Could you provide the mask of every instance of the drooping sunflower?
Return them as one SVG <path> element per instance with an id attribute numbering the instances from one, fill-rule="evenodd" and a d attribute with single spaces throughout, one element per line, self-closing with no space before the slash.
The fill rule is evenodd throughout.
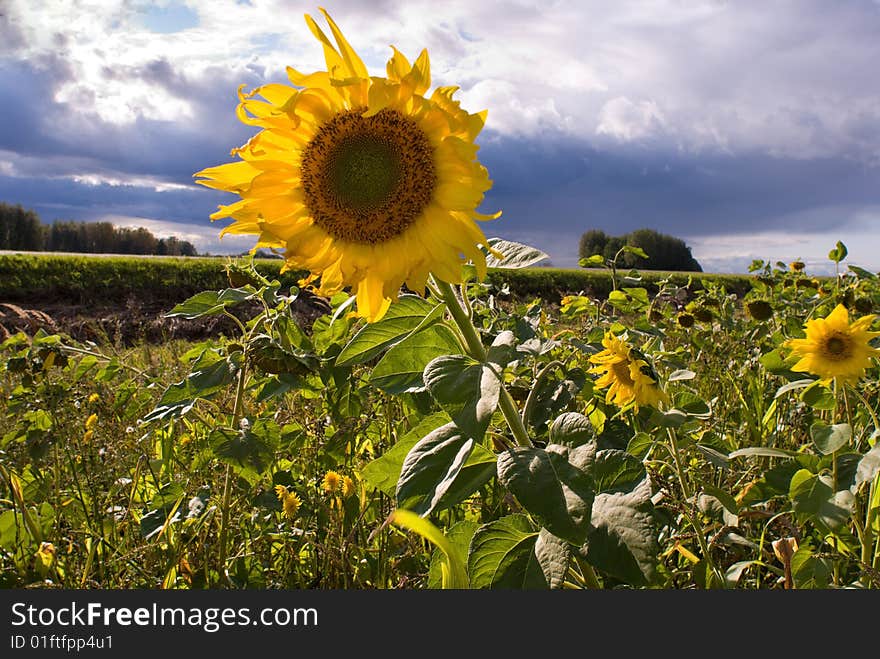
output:
<path id="1" fill-rule="evenodd" d="M 655 407 L 661 402 L 669 402 L 666 393 L 660 388 L 656 374 L 651 366 L 643 356 L 624 341 L 610 332 L 606 332 L 602 342 L 604 349 L 590 357 L 589 361 L 596 365 L 588 372 L 600 375 L 595 384 L 600 388 L 608 388 L 606 395 L 606 402 L 622 407 L 633 404 L 635 408 L 645 405 Z"/>
<path id="2" fill-rule="evenodd" d="M 256 246 L 283 249 L 286 269 L 307 269 L 314 279 L 320 277 L 319 292 L 328 296 L 349 285 L 355 293 L 358 313 L 372 323 L 382 317 L 404 282 L 412 290 L 424 292 L 428 273 L 450 283 L 461 281 L 461 264 L 470 258 L 482 280 L 487 265 L 481 246 L 489 248 L 484 234 L 475 221 L 498 217 L 475 212 L 491 184 L 487 170 L 477 161 L 475 139 L 485 123 L 486 112 L 467 113 L 453 97 L 457 87 L 437 87 L 429 98 L 425 95 L 431 83 L 428 53 L 424 49 L 412 65 L 395 47 L 386 68 L 387 77 L 372 77 L 328 13 L 322 9 L 335 41 L 335 46 L 310 16 L 304 16 L 309 29 L 322 44 L 328 70 L 305 74 L 287 67 L 291 85 L 269 83 L 246 93 L 239 89 L 238 119 L 262 129 L 243 146 L 232 151 L 241 160 L 202 170 L 195 175 L 204 186 L 238 194 L 242 199 L 211 214 L 211 219 L 231 218 L 235 221 L 220 233 L 258 234 Z"/>
<path id="3" fill-rule="evenodd" d="M 844 383 L 856 383 L 871 364 L 871 359 L 880 356 L 880 350 L 871 346 L 869 342 L 875 337 L 880 336 L 880 332 L 868 331 L 876 315 L 864 316 L 850 323 L 847 307 L 839 303 L 827 317 L 808 320 L 804 327 L 806 338 L 788 340 L 785 345 L 796 355 L 802 358 L 791 369 L 797 372 L 807 372 L 818 376 L 823 382 L 837 379 Z"/>

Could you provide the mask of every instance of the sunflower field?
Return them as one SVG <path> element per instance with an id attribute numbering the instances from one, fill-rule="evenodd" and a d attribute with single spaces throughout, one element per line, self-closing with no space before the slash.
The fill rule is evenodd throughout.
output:
<path id="1" fill-rule="evenodd" d="M 527 245 L 485 236 L 480 225 L 501 215 L 477 212 L 493 182 L 476 157 L 486 112 L 468 113 L 454 97 L 456 87 L 437 87 L 432 94 L 427 50 L 412 63 L 395 48 L 384 77 L 372 76 L 326 11 L 331 39 L 309 15 L 305 21 L 323 49 L 328 70 L 305 74 L 288 67 L 290 85 L 273 83 L 239 94 L 238 117 L 259 132 L 231 153 L 237 160 L 199 171 L 197 183 L 239 196 L 211 217 L 232 220 L 222 232 L 256 235 L 256 248 L 274 249 L 285 259 L 281 271 L 304 273 L 293 285 L 258 270 L 251 259 L 228 263 L 225 286 L 194 293 L 168 309 L 165 317 L 194 321 L 221 317 L 230 330 L 207 340 L 126 345 L 75 341 L 62 333 L 18 332 L 0 344 L 0 380 L 5 408 L 0 423 L 0 582 L 4 587 L 328 589 L 863 589 L 880 587 L 880 394 L 878 382 L 880 277 L 851 263 L 840 241 L 829 254 L 836 276 L 814 278 L 802 263 L 754 262 L 747 293 L 706 277 L 698 287 L 671 275 L 652 283 L 609 262 L 607 296 L 572 290 L 560 302 L 514 297 L 498 272 L 534 273 L 547 255 Z M 308 317 L 296 311 L 299 300 L 319 300 Z"/>

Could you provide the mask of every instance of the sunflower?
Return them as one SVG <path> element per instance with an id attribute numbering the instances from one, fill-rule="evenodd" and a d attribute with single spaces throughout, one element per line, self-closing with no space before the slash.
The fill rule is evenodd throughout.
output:
<path id="1" fill-rule="evenodd" d="M 297 493 L 289 490 L 286 486 L 280 484 L 275 486 L 275 492 L 282 505 L 283 513 L 288 519 L 294 519 L 303 503 Z"/>
<path id="2" fill-rule="evenodd" d="M 876 316 L 872 315 L 863 316 L 850 324 L 848 311 L 844 305 L 838 304 L 827 317 L 808 320 L 804 328 L 807 337 L 800 339 L 791 339 L 785 343 L 793 354 L 802 358 L 790 369 L 797 372 L 807 372 L 818 376 L 823 382 L 838 378 L 841 382 L 855 383 L 871 364 L 871 358 L 880 356 L 880 351 L 869 344 L 872 338 L 880 336 L 880 332 L 872 332 L 868 329 Z"/>
<path id="3" fill-rule="evenodd" d="M 596 382 L 597 387 L 607 388 L 606 403 L 613 403 L 621 407 L 633 404 L 637 410 L 640 405 L 657 407 L 660 402 L 668 402 L 668 397 L 659 386 L 656 374 L 643 356 L 621 339 L 607 331 L 602 343 L 605 349 L 590 357 L 589 361 L 595 365 L 589 372 L 601 375 Z"/>
<path id="4" fill-rule="evenodd" d="M 387 78 L 369 76 L 366 67 L 327 12 L 322 9 L 335 41 L 335 46 L 310 16 L 304 16 L 309 29 L 322 44 L 328 70 L 305 74 L 288 67 L 287 72 L 292 85 L 269 83 L 245 94 L 239 87 L 238 119 L 262 129 L 243 146 L 232 151 L 241 160 L 202 170 L 195 175 L 204 186 L 238 194 L 240 200 L 213 213 L 211 219 L 231 218 L 235 221 L 220 233 L 258 234 L 256 247 L 283 249 L 286 269 L 304 269 L 320 280 L 319 293 L 330 295 L 349 285 L 355 291 L 358 314 L 371 322 L 381 319 L 404 282 L 411 290 L 424 292 L 429 273 L 448 283 L 461 282 L 461 264 L 470 258 L 481 279 L 485 277 L 487 240 L 475 221 L 495 218 L 474 211 L 491 185 L 487 170 L 477 161 L 475 139 L 485 123 L 486 111 L 468 114 L 453 97 L 458 87 L 437 87 L 429 98 L 424 95 L 430 86 L 429 54 L 424 49 L 412 65 L 395 47 L 386 67 Z"/>
<path id="5" fill-rule="evenodd" d="M 322 481 L 322 489 L 327 494 L 331 494 L 336 492 L 341 489 L 343 482 L 342 476 L 336 471 L 331 470 L 327 471 Z"/>

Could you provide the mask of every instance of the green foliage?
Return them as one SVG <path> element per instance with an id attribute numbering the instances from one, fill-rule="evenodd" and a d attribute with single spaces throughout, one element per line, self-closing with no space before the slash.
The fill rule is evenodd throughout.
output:
<path id="1" fill-rule="evenodd" d="M 796 371 L 788 339 L 802 336 L 805 319 L 825 317 L 837 304 L 878 306 L 880 278 L 852 266 L 835 281 L 815 280 L 801 270 L 760 263 L 742 293 L 722 278 L 629 277 L 608 296 L 569 295 L 558 310 L 545 299 L 513 296 L 511 281 L 547 283 L 565 271 L 505 267 L 456 289 L 432 280 L 427 298 L 406 294 L 375 324 L 351 316 L 350 296 L 337 294 L 314 320 L 302 320 L 292 309 L 303 292 L 260 262 L 227 269 L 208 290 L 183 293 L 167 308 L 169 317 L 211 320 L 246 302 L 256 309 L 250 318 L 234 320 L 239 333 L 194 344 L 83 344 L 43 332 L 13 335 L 0 345 L 0 582 L 4 587 L 129 588 L 749 588 L 880 588 L 880 459 L 877 424 L 880 371 L 872 361 L 857 382 L 826 382 Z M 611 372 L 621 387 L 610 393 L 597 354 L 608 348 L 611 333 L 627 347 L 618 357 L 632 362 Z M 525 246 L 495 242 L 507 266 L 522 265 L 537 256 Z M 663 400 L 642 398 L 623 375 L 664 391 Z M 771 315 L 758 318 L 745 311 L 752 300 L 769 300 Z M 678 321 L 682 312 L 694 313 L 687 328 Z"/>

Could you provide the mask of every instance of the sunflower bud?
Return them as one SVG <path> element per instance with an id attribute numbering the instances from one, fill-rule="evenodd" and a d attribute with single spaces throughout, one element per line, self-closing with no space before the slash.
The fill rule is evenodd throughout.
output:
<path id="1" fill-rule="evenodd" d="M 762 300 L 753 300 L 746 303 L 745 305 L 748 316 L 757 321 L 766 321 L 773 317 L 773 310 L 769 302 Z"/>

